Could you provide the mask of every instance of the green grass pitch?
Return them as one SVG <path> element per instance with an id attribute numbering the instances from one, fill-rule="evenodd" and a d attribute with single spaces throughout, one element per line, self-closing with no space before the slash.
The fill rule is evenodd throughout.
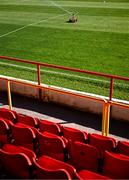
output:
<path id="1" fill-rule="evenodd" d="M 117 75 L 129 77 L 129 0 L 105 0 L 105 2 L 102 0 L 60 0 L 56 1 L 46 0 L 0 0 L 0 55 L 8 56 L 36 61 L 77 68 Z M 72 73 L 64 74 L 64 70 L 61 75 L 56 72 L 49 72 L 51 69 L 42 68 L 42 82 L 49 84 L 77 90 L 109 96 L 109 80 L 100 78 L 93 76 L 84 75 L 78 78 L 79 74 Z M 21 69 L 17 67 L 12 67 L 1 63 L 6 61 L 0 60 L 0 73 L 6 75 L 32 80 L 36 80 L 36 76 L 33 70 L 29 69 Z M 118 82 L 116 81 L 114 93 L 114 98 L 129 100 L 129 82 Z M 78 21 L 77 23 L 66 23 L 72 13 L 77 13 Z M 14 32 L 18 29 L 24 27 L 24 28 Z"/>

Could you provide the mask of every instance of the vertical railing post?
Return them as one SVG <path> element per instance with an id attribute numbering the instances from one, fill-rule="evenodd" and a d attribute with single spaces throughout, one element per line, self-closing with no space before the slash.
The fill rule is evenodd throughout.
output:
<path id="1" fill-rule="evenodd" d="M 11 95 L 10 82 L 11 81 L 7 80 L 7 87 L 8 95 L 8 99 L 9 109 L 12 110 L 12 102 Z"/>
<path id="2" fill-rule="evenodd" d="M 110 84 L 110 89 L 109 100 L 111 101 L 112 100 L 113 92 L 114 79 L 112 78 L 111 77 Z"/>
<path id="3" fill-rule="evenodd" d="M 105 132 L 106 124 L 106 102 L 104 102 L 103 105 L 102 119 L 102 135 L 105 136 Z"/>
<path id="4" fill-rule="evenodd" d="M 40 66 L 41 65 L 37 64 L 37 73 L 38 85 L 41 85 L 41 79 Z M 39 96 L 39 100 L 43 99 L 42 98 L 42 90 L 39 86 L 39 91 L 38 92 Z"/>
<path id="5" fill-rule="evenodd" d="M 42 84 L 41 83 L 41 77 L 40 70 L 40 66 L 41 65 L 37 64 L 37 75 L 38 85 Z"/>
<path id="6" fill-rule="evenodd" d="M 106 121 L 105 134 L 107 137 L 109 134 L 109 129 L 110 115 L 110 109 L 111 105 L 107 102 L 106 107 L 107 105 L 106 110 Z"/>

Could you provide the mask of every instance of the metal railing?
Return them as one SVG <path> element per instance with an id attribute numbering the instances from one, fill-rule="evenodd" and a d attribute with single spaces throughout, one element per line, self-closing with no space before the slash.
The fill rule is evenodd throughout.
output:
<path id="1" fill-rule="evenodd" d="M 102 135 L 107 135 L 105 134 L 106 130 L 106 122 L 110 120 L 105 119 L 110 117 L 108 116 L 107 115 L 107 107 L 106 109 L 107 101 L 105 99 L 89 96 L 87 96 L 83 95 L 70 92 L 66 91 L 63 91 L 59 89 L 57 89 L 50 87 L 46 87 L 39 85 L 37 85 L 30 83 L 18 80 L 10 79 L 4 77 L 0 77 L 0 80 L 2 80 L 6 81 L 7 88 L 8 100 L 9 109 L 12 110 L 12 104 L 11 89 L 11 83 L 13 83 L 29 86 L 33 88 L 43 89 L 46 90 L 57 92 L 63 94 L 65 94 L 81 98 L 83 98 L 92 100 L 102 103 L 103 107 L 102 124 Z"/>
<path id="2" fill-rule="evenodd" d="M 110 115 L 110 107 L 113 106 L 118 106 L 129 109 L 129 105 L 112 101 L 113 89 L 113 84 L 115 79 L 129 81 L 129 78 L 118 76 L 110 75 L 102 73 L 95 72 L 71 68 L 49 64 L 36 62 L 25 60 L 13 58 L 2 56 L 0 56 L 0 59 L 4 59 L 21 62 L 26 63 L 33 64 L 37 66 L 37 85 L 31 83 L 25 82 L 18 80 L 11 79 L 3 77 L 0 77 L 1 80 L 5 80 L 7 84 L 8 99 L 9 109 L 12 109 L 12 104 L 11 91 L 10 84 L 13 83 L 20 84 L 28 86 L 30 86 L 33 88 L 35 88 L 47 90 L 58 92 L 62 94 L 67 94 L 69 95 L 78 97 L 93 100 L 102 103 L 103 107 L 102 114 L 102 135 L 107 136 L 109 135 L 109 131 Z M 110 87 L 109 100 L 107 100 L 103 98 L 96 97 L 85 95 L 77 94 L 72 92 L 64 91 L 50 87 L 45 87 L 41 85 L 40 68 L 41 66 L 55 68 L 71 71 L 83 73 L 90 74 L 98 76 L 102 76 L 105 77 L 110 78 Z"/>
<path id="3" fill-rule="evenodd" d="M 102 135 L 107 136 L 109 135 L 109 130 L 110 114 L 110 107 L 113 106 L 118 106 L 124 108 L 129 109 L 129 105 L 116 102 L 110 101 L 108 101 L 104 99 L 96 97 L 85 95 L 78 94 L 66 91 L 63 91 L 59 89 L 56 89 L 52 87 L 46 87 L 39 85 L 37 85 L 30 83 L 18 80 L 10 79 L 4 77 L 0 77 L 0 80 L 2 80 L 6 81 L 7 86 L 8 98 L 9 109 L 12 110 L 12 101 L 11 94 L 11 90 L 10 86 L 12 82 L 13 83 L 29 86 L 33 88 L 35 88 L 47 90 L 57 92 L 62 94 L 66 94 L 77 97 L 82 98 L 88 99 L 102 103 L 103 108 L 102 113 Z"/>
<path id="4" fill-rule="evenodd" d="M 114 81 L 117 80 L 121 80 L 128 81 L 129 83 L 129 78 L 127 77 L 125 77 L 113 75 L 103 73 L 95 72 L 87 70 L 82 70 L 80 69 L 67 67 L 54 65 L 52 64 L 43 63 L 27 60 L 26 60 L 15 58 L 4 56 L 0 56 L 0 59 L 5 59 L 11 61 L 21 62 L 23 63 L 32 64 L 36 66 L 37 68 L 37 81 L 39 86 L 41 83 L 41 73 L 40 68 L 41 66 L 51 68 L 59 69 L 68 71 L 81 73 L 86 74 L 98 76 L 104 77 L 110 79 L 109 97 L 109 100 L 112 100 L 114 87 Z"/>

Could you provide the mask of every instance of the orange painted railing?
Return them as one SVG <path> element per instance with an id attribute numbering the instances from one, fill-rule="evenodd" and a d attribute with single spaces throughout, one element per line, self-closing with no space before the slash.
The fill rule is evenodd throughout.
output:
<path id="1" fill-rule="evenodd" d="M 50 68 L 54 68 L 68 71 L 76 72 L 92 75 L 104 77 L 110 79 L 110 83 L 109 96 L 109 100 L 112 100 L 114 87 L 114 81 L 117 80 L 121 80 L 128 81 L 129 83 L 129 78 L 127 77 L 125 77 L 113 75 L 102 73 L 85 70 L 82 70 L 80 69 L 67 67 L 54 65 L 52 64 L 43 63 L 27 60 L 26 60 L 15 58 L 4 56 L 0 56 L 0 59 L 5 59 L 11 61 L 15 61 L 25 63 L 32 64 L 37 66 L 37 81 L 39 86 L 41 83 L 41 77 L 40 68 L 41 66 Z"/>
<path id="2" fill-rule="evenodd" d="M 24 82 L 26 81 L 15 80 L 10 78 L 0 77 L 1 80 L 5 80 L 7 83 L 8 100 L 9 108 L 12 109 L 12 104 L 11 91 L 10 84 L 13 83 L 20 84 L 28 86 L 30 86 L 33 88 L 43 89 L 53 91 L 58 92 L 62 94 L 67 94 L 73 96 L 77 96 L 77 97 L 89 99 L 102 103 L 103 107 L 102 114 L 102 135 L 108 136 L 109 132 L 110 111 L 110 107 L 113 106 L 119 106 L 124 108 L 129 109 L 129 105 L 112 101 L 113 85 L 115 79 L 129 81 L 129 78 L 118 76 L 110 75 L 102 73 L 95 72 L 83 70 L 78 69 L 59 66 L 43 63 L 36 62 L 24 60 L 13 58 L 2 56 L 0 56 L 0 59 L 4 59 L 21 62 L 26 63 L 33 64 L 37 66 L 37 79 L 38 83 L 37 85 L 30 83 Z M 98 76 L 102 76 L 105 77 L 110 78 L 110 93 L 109 100 L 104 100 L 106 99 L 91 96 L 78 94 L 66 91 L 64 91 L 50 87 L 45 87 L 41 85 L 40 71 L 40 67 L 42 66 L 61 69 L 71 71 L 83 73 L 90 74 Z"/>
<path id="3" fill-rule="evenodd" d="M 102 103 L 103 107 L 102 114 L 102 135 L 107 136 L 109 135 L 109 131 L 110 115 L 110 107 L 113 106 L 118 106 L 124 108 L 129 109 L 129 105 L 125 104 L 112 101 L 108 101 L 104 99 L 96 97 L 85 95 L 78 94 L 66 91 L 63 91 L 59 89 L 57 89 L 50 87 L 45 87 L 41 85 L 37 85 L 23 81 L 11 79 L 11 78 L 0 77 L 0 80 L 2 80 L 6 81 L 7 85 L 8 99 L 9 109 L 12 110 L 12 104 L 11 91 L 10 84 L 13 83 L 20 84 L 32 87 L 33 88 L 35 88 L 47 90 L 57 92 L 62 94 L 66 94 L 77 97 L 82 98 L 88 99 Z"/>
<path id="4" fill-rule="evenodd" d="M 6 81 L 7 85 L 8 101 L 9 109 L 12 110 L 12 102 L 11 93 L 11 89 L 10 87 L 11 83 L 21 84 L 22 85 L 29 86 L 33 88 L 36 88 L 46 90 L 57 92 L 61 94 L 65 94 L 78 97 L 80 98 L 93 100 L 99 102 L 103 104 L 103 108 L 102 123 L 102 135 L 105 135 L 106 127 L 106 116 L 107 112 L 105 106 L 106 108 L 105 104 L 108 102 L 104 99 L 91 96 L 88 96 L 87 94 L 87 96 L 79 94 L 74 93 L 67 91 L 63 91 L 59 89 L 56 89 L 52 87 L 45 87 L 41 85 L 37 85 L 23 81 L 19 80 L 15 80 L 10 78 L 0 77 L 0 80 L 2 80 Z"/>

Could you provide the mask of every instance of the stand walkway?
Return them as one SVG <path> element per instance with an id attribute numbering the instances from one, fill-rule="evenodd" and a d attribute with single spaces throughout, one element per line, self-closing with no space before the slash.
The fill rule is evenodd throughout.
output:
<path id="1" fill-rule="evenodd" d="M 14 96 L 12 93 L 12 97 L 13 109 L 20 113 L 40 118 L 41 119 L 46 119 L 55 122 L 63 124 L 64 126 L 73 127 L 78 129 L 85 130 L 89 133 L 100 133 L 101 135 L 101 121 L 102 117 L 99 115 L 83 112 L 59 105 L 50 103 L 43 102 L 39 102 L 38 100 L 25 97 L 21 96 L 15 94 Z M 115 138 L 118 140 L 129 140 L 129 122 L 125 122 L 112 119 L 111 118 L 110 127 L 110 136 Z M 8 108 L 8 103 L 7 94 L 4 92 L 0 92 L 0 102 L 1 107 L 5 107 Z"/>

